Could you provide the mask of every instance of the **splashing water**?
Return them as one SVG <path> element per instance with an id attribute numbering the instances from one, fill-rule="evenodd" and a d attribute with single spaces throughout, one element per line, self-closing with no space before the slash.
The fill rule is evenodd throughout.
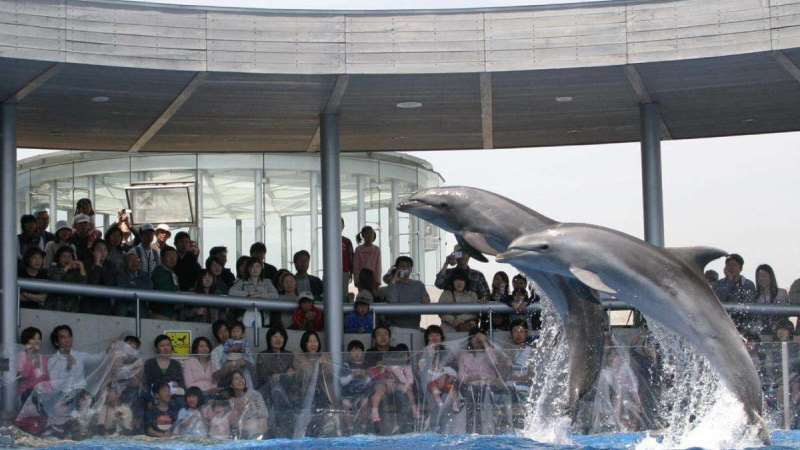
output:
<path id="1" fill-rule="evenodd" d="M 565 413 L 568 400 L 568 346 L 565 339 L 561 339 L 563 326 L 550 299 L 545 295 L 541 295 L 542 311 L 542 327 L 536 347 L 529 362 L 534 368 L 534 376 L 528 401 L 526 419 L 523 435 L 535 441 L 560 445 L 569 445 L 573 443 L 569 437 L 571 424 L 571 420 Z"/>
<path id="2" fill-rule="evenodd" d="M 637 450 L 654 450 L 699 447 L 707 449 L 727 449 L 760 446 L 756 428 L 748 425 L 743 406 L 721 382 L 718 375 L 703 356 L 696 353 L 683 338 L 667 331 L 654 321 L 648 320 L 652 334 L 658 344 L 662 362 L 662 374 L 655 382 L 663 386 L 658 408 L 658 414 L 664 427 L 660 437 L 648 436 L 637 445 Z"/>

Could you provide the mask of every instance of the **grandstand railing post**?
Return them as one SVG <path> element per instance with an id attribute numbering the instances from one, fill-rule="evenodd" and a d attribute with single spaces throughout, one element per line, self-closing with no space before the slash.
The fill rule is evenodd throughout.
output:
<path id="1" fill-rule="evenodd" d="M 141 325 L 141 301 L 138 294 L 134 295 L 135 301 L 135 331 L 137 338 L 142 338 Z"/>
<path id="2" fill-rule="evenodd" d="M 0 150 L 0 219 L 0 242 L 2 242 L 2 256 L 0 268 L 2 272 L 2 317 L 1 321 L 2 332 L 0 336 L 3 346 L 2 350 L 3 356 L 9 360 L 9 366 L 3 377 L 4 396 L 3 401 L 3 410 L 6 415 L 13 415 L 16 411 L 16 374 L 15 353 L 18 317 L 17 250 L 16 225 L 17 221 L 16 174 L 17 145 L 16 138 L 16 107 L 14 103 L 7 102 L 2 104 L 1 120 L 2 126 L 2 146 Z"/>
<path id="3" fill-rule="evenodd" d="M 789 358 L 789 342 L 781 342 L 782 389 L 783 391 L 782 399 L 783 405 L 784 428 L 788 430 L 791 429 L 793 416 L 792 411 L 792 407 L 790 387 L 790 375 L 791 377 Z"/>

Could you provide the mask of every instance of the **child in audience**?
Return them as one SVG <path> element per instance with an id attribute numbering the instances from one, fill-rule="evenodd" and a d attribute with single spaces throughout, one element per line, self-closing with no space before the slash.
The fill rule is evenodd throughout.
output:
<path id="1" fill-rule="evenodd" d="M 172 397 L 171 390 L 169 383 L 161 382 L 156 385 L 155 392 L 155 397 L 153 401 L 149 403 L 145 412 L 145 425 L 147 435 L 153 437 L 172 437 L 173 429 L 177 416 L 177 406 Z"/>
<path id="2" fill-rule="evenodd" d="M 416 404 L 414 392 L 414 379 L 408 347 L 401 343 L 396 346 L 395 351 L 397 352 L 386 358 L 387 367 L 394 378 L 396 391 L 402 394 L 407 398 L 414 418 L 418 419 L 420 415 L 419 409 Z"/>
<path id="3" fill-rule="evenodd" d="M 198 387 L 194 386 L 187 389 L 185 397 L 185 407 L 180 410 L 177 417 L 174 434 L 182 436 L 195 436 L 204 437 L 208 435 L 208 427 L 201 411 L 203 395 L 202 391 Z"/>
<path id="4" fill-rule="evenodd" d="M 322 311 L 313 305 L 313 294 L 309 292 L 302 292 L 298 299 L 298 307 L 295 311 L 292 317 L 292 329 L 318 332 L 323 330 L 323 315 Z"/>
<path id="5" fill-rule="evenodd" d="M 366 400 L 366 396 L 369 386 L 371 380 L 368 374 L 368 368 L 365 359 L 365 348 L 362 342 L 355 340 L 351 340 L 347 346 L 347 361 L 343 363 L 340 380 L 342 385 L 343 405 L 346 409 L 350 409 L 362 399 Z"/>
<path id="6" fill-rule="evenodd" d="M 361 289 L 368 289 L 372 291 L 376 291 L 380 284 L 379 275 L 383 273 L 381 263 L 381 255 L 380 248 L 372 243 L 376 240 L 376 234 L 373 228 L 369 226 L 364 226 L 360 232 L 355 238 L 360 245 L 355 249 L 353 261 L 353 269 L 352 273 L 357 276 L 360 274 L 362 269 L 367 269 L 371 270 L 374 276 L 373 286 L 363 286 L 357 277 L 355 281 L 356 286 Z"/>
<path id="7" fill-rule="evenodd" d="M 243 358 L 252 359 L 249 343 L 245 338 L 245 327 L 243 323 L 239 322 L 235 322 L 230 327 L 230 337 L 223 345 L 223 350 L 226 361 L 235 361 Z"/>
<path id="8" fill-rule="evenodd" d="M 114 384 L 110 384 L 105 391 L 105 401 L 98 411 L 97 416 L 97 426 L 100 433 L 108 435 L 123 435 L 130 434 L 133 430 L 133 412 L 129 406 L 121 402 L 121 394 L 125 387 Z"/>
<path id="9" fill-rule="evenodd" d="M 372 294 L 367 290 L 363 290 L 358 293 L 355 299 L 354 309 L 345 316 L 345 333 L 372 333 L 374 326 L 373 319 L 373 315 L 370 310 L 370 305 L 372 301 Z"/>
<path id="10" fill-rule="evenodd" d="M 208 421 L 208 436 L 213 439 L 226 440 L 231 438 L 231 408 L 228 401 L 219 399 L 214 401 L 206 408 L 205 415 Z"/>

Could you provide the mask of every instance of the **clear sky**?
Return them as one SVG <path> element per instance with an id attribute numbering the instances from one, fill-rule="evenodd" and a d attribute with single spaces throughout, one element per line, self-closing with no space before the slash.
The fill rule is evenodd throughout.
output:
<path id="1" fill-rule="evenodd" d="M 436 9 L 482 7 L 522 6 L 529 5 L 596 2 L 601 0 L 462 0 L 427 0 L 423 2 L 419 0 L 223 0 L 132 0 L 153 3 L 162 3 L 186 5 L 234 7 L 249 8 L 292 9 L 311 9 L 332 10 L 336 9 L 351 10 L 402 9 Z"/>

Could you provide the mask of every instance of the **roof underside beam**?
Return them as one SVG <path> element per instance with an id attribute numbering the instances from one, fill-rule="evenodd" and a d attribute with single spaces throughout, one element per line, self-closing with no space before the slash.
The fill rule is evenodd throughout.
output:
<path id="1" fill-rule="evenodd" d="M 774 58 L 782 67 L 786 72 L 796 80 L 800 83 L 800 69 L 783 51 L 778 50 L 771 52 Z"/>
<path id="2" fill-rule="evenodd" d="M 653 103 L 653 100 L 648 91 L 640 74 L 634 65 L 627 65 L 625 68 L 625 72 L 629 82 L 639 101 L 639 103 L 644 104 Z M 663 115 L 659 114 L 659 118 L 661 125 L 662 137 L 665 139 L 672 139 L 671 132 L 663 119 Z"/>
<path id="3" fill-rule="evenodd" d="M 57 63 L 52 65 L 26 83 L 23 87 L 7 98 L 3 100 L 3 103 L 9 102 L 18 103 L 31 94 L 60 72 L 63 67 L 63 63 Z"/>
<path id="4" fill-rule="evenodd" d="M 493 104 L 492 81 L 492 77 L 491 73 L 480 73 L 480 86 L 481 108 L 482 129 L 483 147 L 485 149 L 489 149 L 494 148 L 493 141 Z"/>
<path id="5" fill-rule="evenodd" d="M 347 89 L 349 81 L 349 75 L 338 75 L 334 86 L 323 111 L 325 114 L 333 114 L 338 113 L 341 103 Z M 320 151 L 320 127 L 318 125 L 313 136 L 306 149 L 309 152 Z"/>
<path id="6" fill-rule="evenodd" d="M 173 100 L 170 104 L 137 140 L 129 149 L 129 152 L 134 153 L 139 151 L 144 148 L 190 98 L 195 91 L 205 80 L 207 76 L 206 72 L 198 72 L 192 79 Z"/>

